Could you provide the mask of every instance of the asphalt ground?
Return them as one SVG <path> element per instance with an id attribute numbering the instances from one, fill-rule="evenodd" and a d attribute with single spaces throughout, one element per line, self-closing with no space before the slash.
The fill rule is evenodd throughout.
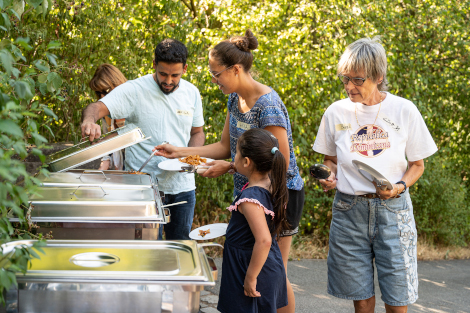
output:
<path id="1" fill-rule="evenodd" d="M 418 262 L 419 298 L 415 303 L 409 306 L 408 312 L 412 313 L 419 312 L 444 313 L 465 313 L 470 312 L 470 260 L 443 260 L 441 261 L 424 261 Z M 296 313 L 330 312 L 339 313 L 354 313 L 353 302 L 333 297 L 327 293 L 327 269 L 326 260 L 319 260 L 305 259 L 298 261 L 288 261 L 288 276 L 293 286 L 296 298 Z M 206 292 L 201 297 L 201 312 L 208 313 L 219 312 L 215 310 L 220 284 L 222 259 L 220 258 L 215 260 L 219 270 L 219 277 L 218 284 L 211 288 L 206 288 Z M 385 313 L 384 303 L 380 298 L 380 291 L 376 280 L 376 313 Z"/>

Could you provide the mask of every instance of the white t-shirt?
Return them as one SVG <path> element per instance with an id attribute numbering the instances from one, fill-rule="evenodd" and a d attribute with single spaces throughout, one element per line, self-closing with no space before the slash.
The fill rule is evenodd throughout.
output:
<path id="1" fill-rule="evenodd" d="M 417 161 L 428 157 L 436 152 L 437 148 L 417 107 L 409 100 L 388 93 L 379 110 L 380 105 L 368 106 L 358 103 L 353 103 L 349 98 L 338 101 L 329 106 L 323 116 L 313 148 L 316 152 L 330 156 L 337 156 L 337 190 L 346 194 L 359 195 L 376 192 L 374 185 L 360 174 L 352 162 L 354 160 L 358 160 L 367 164 L 379 172 L 393 184 L 401 180 L 407 169 L 407 161 Z M 357 118 L 356 120 L 355 107 L 357 108 Z M 373 124 L 378 113 L 377 121 Z"/>
<path id="2" fill-rule="evenodd" d="M 190 139 L 192 127 L 202 127 L 204 123 L 201 96 L 196 86 L 182 79 L 177 90 L 166 96 L 150 74 L 127 82 L 113 89 L 110 93 L 100 100 L 107 106 L 113 119 L 125 118 L 127 123 L 132 123 L 140 127 L 144 134 L 152 138 L 125 149 L 125 170 L 138 170 L 150 155 L 152 149 L 166 140 L 174 146 L 187 147 Z M 142 171 L 155 175 L 158 179 L 160 190 L 168 194 L 174 194 L 194 190 L 195 186 L 194 174 L 165 171 L 158 168 L 158 163 L 167 159 L 159 156 L 154 156 Z"/>

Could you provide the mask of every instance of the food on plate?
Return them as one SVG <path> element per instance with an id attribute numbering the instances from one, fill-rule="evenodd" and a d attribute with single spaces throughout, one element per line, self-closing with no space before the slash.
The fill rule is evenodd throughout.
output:
<path id="1" fill-rule="evenodd" d="M 142 175 L 146 175 L 147 173 L 136 171 L 128 171 L 128 174 L 133 174 Z"/>
<path id="2" fill-rule="evenodd" d="M 199 236 L 204 237 L 208 234 L 210 233 L 210 229 L 204 230 L 200 229 L 202 230 L 199 230 Z"/>
<path id="3" fill-rule="evenodd" d="M 207 160 L 206 158 L 202 158 L 198 155 L 190 155 L 184 158 L 180 158 L 179 161 L 185 163 L 192 165 L 199 165 L 206 162 Z"/>

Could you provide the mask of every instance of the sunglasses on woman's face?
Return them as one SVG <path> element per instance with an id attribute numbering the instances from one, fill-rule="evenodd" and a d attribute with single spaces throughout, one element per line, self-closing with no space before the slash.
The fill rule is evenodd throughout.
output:
<path id="1" fill-rule="evenodd" d="M 350 78 L 350 77 L 339 74 L 338 77 L 344 85 L 346 85 L 351 81 L 354 85 L 359 86 L 363 85 L 364 83 L 367 79 L 367 77 L 365 78 L 356 77 L 354 78 Z"/>
<path id="2" fill-rule="evenodd" d="M 107 91 L 95 91 L 96 96 L 99 98 L 106 96 L 108 93 Z"/>

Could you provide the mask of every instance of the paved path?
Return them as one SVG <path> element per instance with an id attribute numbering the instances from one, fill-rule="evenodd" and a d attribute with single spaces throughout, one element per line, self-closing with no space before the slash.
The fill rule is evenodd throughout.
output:
<path id="1" fill-rule="evenodd" d="M 451 260 L 449 261 L 428 261 L 418 262 L 419 290 L 419 298 L 417 302 L 409 306 L 408 313 L 428 312 L 433 313 L 470 313 L 470 260 Z M 336 298 L 326 293 L 327 273 L 326 260 L 303 260 L 299 261 L 289 261 L 288 266 L 288 277 L 293 285 L 296 298 L 296 313 L 320 313 L 324 312 L 347 313 L 354 312 L 351 301 Z M 201 313 L 216 313 L 217 295 L 220 287 L 218 283 L 215 287 L 206 289 L 201 296 Z M 376 313 L 385 313 L 383 302 L 380 298 L 380 291 L 376 281 Z M 221 275 L 221 259 L 215 259 L 219 270 L 219 283 Z"/>

